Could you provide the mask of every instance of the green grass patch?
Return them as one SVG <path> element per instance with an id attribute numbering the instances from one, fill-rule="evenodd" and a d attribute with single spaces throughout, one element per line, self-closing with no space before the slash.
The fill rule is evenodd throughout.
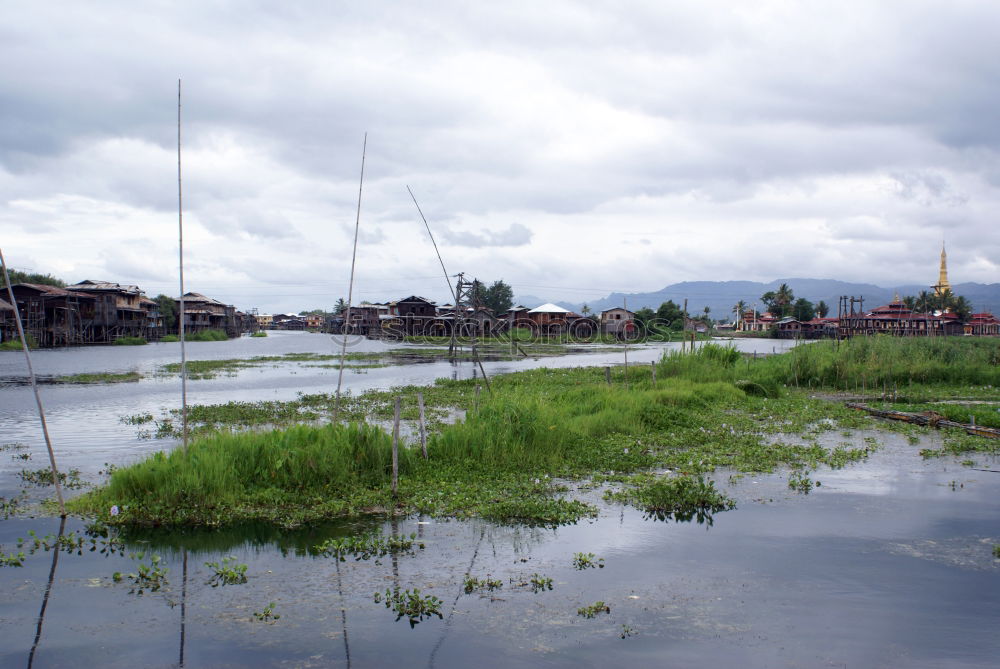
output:
<path id="1" fill-rule="evenodd" d="M 54 382 L 66 384 L 103 384 L 112 383 L 135 382 L 141 380 L 142 376 L 139 372 L 135 371 L 121 373 L 84 373 L 54 377 Z"/>
<path id="2" fill-rule="evenodd" d="M 116 338 L 113 342 L 114 345 L 134 346 L 145 345 L 149 343 L 145 338 L 130 336 Z"/>
<path id="3" fill-rule="evenodd" d="M 595 506 L 574 497 L 553 481 L 566 479 L 625 484 L 608 499 L 630 504 L 659 519 L 711 521 L 711 514 L 731 508 L 731 502 L 704 477 L 722 467 L 734 473 L 769 472 L 785 466 L 798 473 L 840 467 L 865 459 L 877 446 L 874 440 L 826 447 L 819 443 L 822 434 L 883 424 L 842 404 L 811 398 L 806 390 L 795 390 L 795 378 L 814 378 L 824 388 L 840 388 L 837 372 L 865 350 L 879 352 L 872 364 L 890 371 L 907 359 L 915 370 L 937 355 L 947 358 L 967 344 L 975 357 L 989 347 L 963 339 L 939 349 L 938 340 L 924 341 L 926 356 L 913 341 L 888 339 L 870 343 L 831 345 L 806 354 L 815 344 L 801 346 L 788 353 L 755 361 L 717 344 L 706 344 L 693 353 L 669 352 L 656 366 L 656 382 L 649 365 L 612 369 L 612 385 L 606 385 L 603 368 L 537 369 L 493 378 L 491 392 L 475 392 L 480 380 L 440 380 L 427 387 L 407 386 L 343 397 L 340 420 L 381 422 L 392 417 L 394 397 L 402 397 L 404 422 L 417 420 L 416 392 L 424 395 L 431 427 L 428 462 L 407 447 L 401 450 L 399 494 L 391 495 L 388 477 L 388 433 L 376 427 L 302 425 L 331 418 L 336 399 L 330 394 L 303 395 L 289 402 L 232 403 L 190 407 L 190 422 L 197 436 L 187 455 L 177 450 L 115 471 L 107 486 L 71 502 L 77 510 L 103 514 L 114 504 L 124 509 L 114 522 L 129 524 L 225 525 L 253 519 L 288 526 L 334 517 L 392 510 L 456 517 L 483 517 L 494 521 L 554 526 L 597 514 Z M 995 451 L 998 443 L 958 434 L 945 439 L 945 449 Z M 941 379 L 926 375 L 906 389 L 954 389 L 956 376 L 941 372 Z M 157 434 L 176 435 L 176 416 L 168 415 L 157 422 Z M 255 359 L 316 361 L 316 353 Z M 658 467 L 672 469 L 674 477 L 658 478 L 642 473 Z M 997 396 L 996 386 L 982 385 L 982 394 Z M 989 369 L 974 376 L 981 383 L 989 378 Z M 263 433 L 239 430 L 285 427 Z"/>
<path id="4" fill-rule="evenodd" d="M 268 336 L 267 332 L 263 330 L 259 330 L 259 331 L 254 332 L 249 336 L 256 338 L 264 338 L 268 337 Z"/>
<path id="5" fill-rule="evenodd" d="M 195 342 L 227 341 L 229 338 L 225 331 L 218 329 L 212 329 L 208 330 L 204 330 L 191 333 L 185 333 L 185 340 Z"/>
<path id="6" fill-rule="evenodd" d="M 171 343 L 180 341 L 180 337 L 175 334 L 168 334 L 164 336 L 158 341 L 165 343 Z"/>

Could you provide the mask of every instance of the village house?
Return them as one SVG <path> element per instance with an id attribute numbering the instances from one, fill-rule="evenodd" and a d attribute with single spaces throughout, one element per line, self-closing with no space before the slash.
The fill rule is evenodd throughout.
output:
<path id="1" fill-rule="evenodd" d="M 964 325 L 964 332 L 966 335 L 977 336 L 1000 336 L 1000 321 L 993 314 L 986 312 L 979 312 L 971 315 L 969 322 Z"/>
<path id="2" fill-rule="evenodd" d="M 912 312 L 897 295 L 888 305 L 883 305 L 866 312 L 859 312 L 841 315 L 839 324 L 838 333 L 841 337 L 882 334 L 901 336 L 931 336 L 963 334 L 964 329 L 957 315 L 949 312 L 933 314 Z"/>
<path id="3" fill-rule="evenodd" d="M 161 329 L 150 326 L 150 304 L 158 314 L 158 305 L 147 298 L 142 290 L 136 285 L 124 285 L 107 281 L 96 281 L 87 279 L 66 288 L 71 291 L 91 295 L 94 299 L 94 314 L 91 326 L 93 330 L 93 341 L 113 341 L 121 337 L 140 337 L 148 339 L 159 339 L 162 335 Z"/>
<path id="4" fill-rule="evenodd" d="M 766 332 L 780 320 L 769 312 L 759 313 L 755 310 L 748 310 L 743 315 L 740 324 L 740 331 L 749 332 Z"/>
<path id="5" fill-rule="evenodd" d="M 184 294 L 184 327 L 186 332 L 195 332 L 213 329 L 223 331 L 230 337 L 237 337 L 240 333 L 237 323 L 235 307 L 195 292 L 189 292 Z M 177 300 L 178 312 L 180 309 L 180 301 Z"/>
<path id="6" fill-rule="evenodd" d="M 32 337 L 40 347 L 48 347 L 105 342 L 95 338 L 95 298 L 91 295 L 49 285 L 21 283 L 11 286 L 26 335 Z"/>
<path id="7" fill-rule="evenodd" d="M 437 310 L 434 302 L 416 295 L 388 303 L 388 313 L 380 317 L 382 333 L 392 337 L 410 336 L 423 334 L 430 335 L 443 335 L 451 333 L 446 331 L 442 320 L 437 318 Z"/>
<path id="8" fill-rule="evenodd" d="M 622 308 L 613 308 L 601 312 L 599 317 L 600 329 L 601 334 L 611 335 L 621 338 L 632 338 L 636 336 L 638 331 L 635 325 L 635 313 Z"/>
<path id="9" fill-rule="evenodd" d="M 13 340 L 17 338 L 17 327 L 13 305 L 0 298 L 0 343 Z"/>
<path id="10" fill-rule="evenodd" d="M 258 326 L 262 329 L 266 330 L 271 328 L 273 324 L 273 315 L 269 314 L 257 314 L 255 318 L 256 318 Z"/>

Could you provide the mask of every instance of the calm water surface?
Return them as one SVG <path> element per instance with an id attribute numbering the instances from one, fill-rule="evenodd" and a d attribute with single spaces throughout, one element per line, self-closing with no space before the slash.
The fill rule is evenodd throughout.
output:
<path id="1" fill-rule="evenodd" d="M 130 550 L 160 555 L 169 570 L 165 589 L 137 596 L 111 574 L 136 571 L 136 558 L 37 551 L 20 568 L 0 567 L 0 666 L 377 667 L 605 667 L 611 662 L 647 667 L 996 667 L 1000 649 L 1000 563 L 990 553 L 1000 538 L 1000 473 L 965 468 L 953 459 L 922 460 L 916 452 L 938 438 L 931 433 L 917 446 L 892 433 L 873 433 L 883 445 L 868 461 L 834 471 L 822 469 L 811 475 L 823 485 L 806 496 L 789 491 L 786 472 L 728 482 L 724 471 L 714 477 L 739 502 L 736 510 L 715 515 L 713 526 L 646 520 L 640 512 L 601 502 L 600 490 L 584 493 L 602 509 L 597 520 L 555 529 L 503 527 L 481 522 L 403 518 L 394 522 L 342 523 L 289 534 L 254 526 L 226 532 L 125 536 Z M 177 377 L 110 386 L 44 386 L 43 393 L 59 454 L 93 472 L 104 462 L 124 461 L 165 445 L 136 439 L 135 428 L 118 424 L 119 415 L 176 407 Z M 336 384 L 336 371 L 285 364 L 189 384 L 193 402 L 294 397 L 296 392 L 329 392 Z M 40 352 L 35 360 L 39 373 L 56 375 L 84 371 L 150 371 L 174 359 L 176 344 L 121 351 L 109 348 Z M 311 554 L 310 548 L 325 538 L 365 530 L 419 535 L 426 549 L 395 559 L 340 563 Z M 0 387 L 0 442 L 27 443 L 33 468 L 44 466 L 44 452 L 30 393 L 22 385 Z M 330 350 L 325 337 L 294 333 L 262 339 L 192 345 L 191 359 Z M 352 390 L 425 382 L 441 376 L 472 376 L 472 365 L 431 362 L 349 375 Z M 430 618 L 412 628 L 372 596 L 397 585 L 440 597 L 444 619 Z M 14 518 L 0 522 L 0 550 L 9 554 L 20 536 L 58 532 L 58 518 Z M 231 555 L 248 565 L 248 584 L 212 588 L 206 563 Z M 488 373 L 540 365 L 608 364 L 621 356 L 599 354 L 487 364 Z M 489 595 L 463 593 L 464 573 L 501 579 L 503 587 Z M 571 564 L 576 551 L 603 557 L 605 568 L 576 571 Z M 15 472 L 24 464 L 0 452 L 5 488 L 17 490 Z M 553 579 L 553 590 L 537 593 L 517 585 L 536 573 Z M 593 619 L 578 617 L 576 609 L 601 600 L 611 609 Z M 24 360 L 0 356 L 0 377 L 15 376 Z M 271 624 L 252 618 L 272 601 L 280 619 Z M 654 360 L 660 350 L 631 351 L 630 360 Z M 998 459 L 976 457 L 978 469 L 1000 470 Z M 81 531 L 81 522 L 70 519 L 67 530 Z M 764 352 L 779 344 L 753 341 Z M 846 438 L 838 433 L 827 436 L 835 445 Z"/>

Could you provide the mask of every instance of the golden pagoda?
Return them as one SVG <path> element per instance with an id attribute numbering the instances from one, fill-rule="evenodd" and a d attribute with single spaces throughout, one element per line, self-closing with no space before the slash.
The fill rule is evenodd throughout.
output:
<path id="1" fill-rule="evenodd" d="M 939 281 L 932 287 L 936 295 L 940 297 L 947 292 L 951 292 L 951 286 L 948 279 L 945 247 L 943 241 L 940 262 Z"/>

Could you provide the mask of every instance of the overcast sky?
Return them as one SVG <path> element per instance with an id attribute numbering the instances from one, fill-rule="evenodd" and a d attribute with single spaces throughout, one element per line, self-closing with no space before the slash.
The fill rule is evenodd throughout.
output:
<path id="1" fill-rule="evenodd" d="M 683 280 L 762 280 L 799 276 L 899 285 L 934 283 L 942 238 L 947 241 L 951 282 L 1000 282 L 1000 121 L 1000 3 L 984 1 L 606 2 L 146 2 L 5 3 L 0 37 L 0 244 L 10 266 L 64 277 L 137 283 L 150 294 L 177 293 L 176 80 L 183 79 L 183 155 L 186 286 L 244 308 L 279 311 L 331 306 L 347 293 L 364 133 L 368 134 L 354 301 L 392 299 L 415 293 L 444 301 L 447 292 L 434 251 L 405 186 L 411 186 L 436 235 L 448 270 L 509 282 L 518 294 L 579 302 L 617 291 L 650 291 Z"/>

